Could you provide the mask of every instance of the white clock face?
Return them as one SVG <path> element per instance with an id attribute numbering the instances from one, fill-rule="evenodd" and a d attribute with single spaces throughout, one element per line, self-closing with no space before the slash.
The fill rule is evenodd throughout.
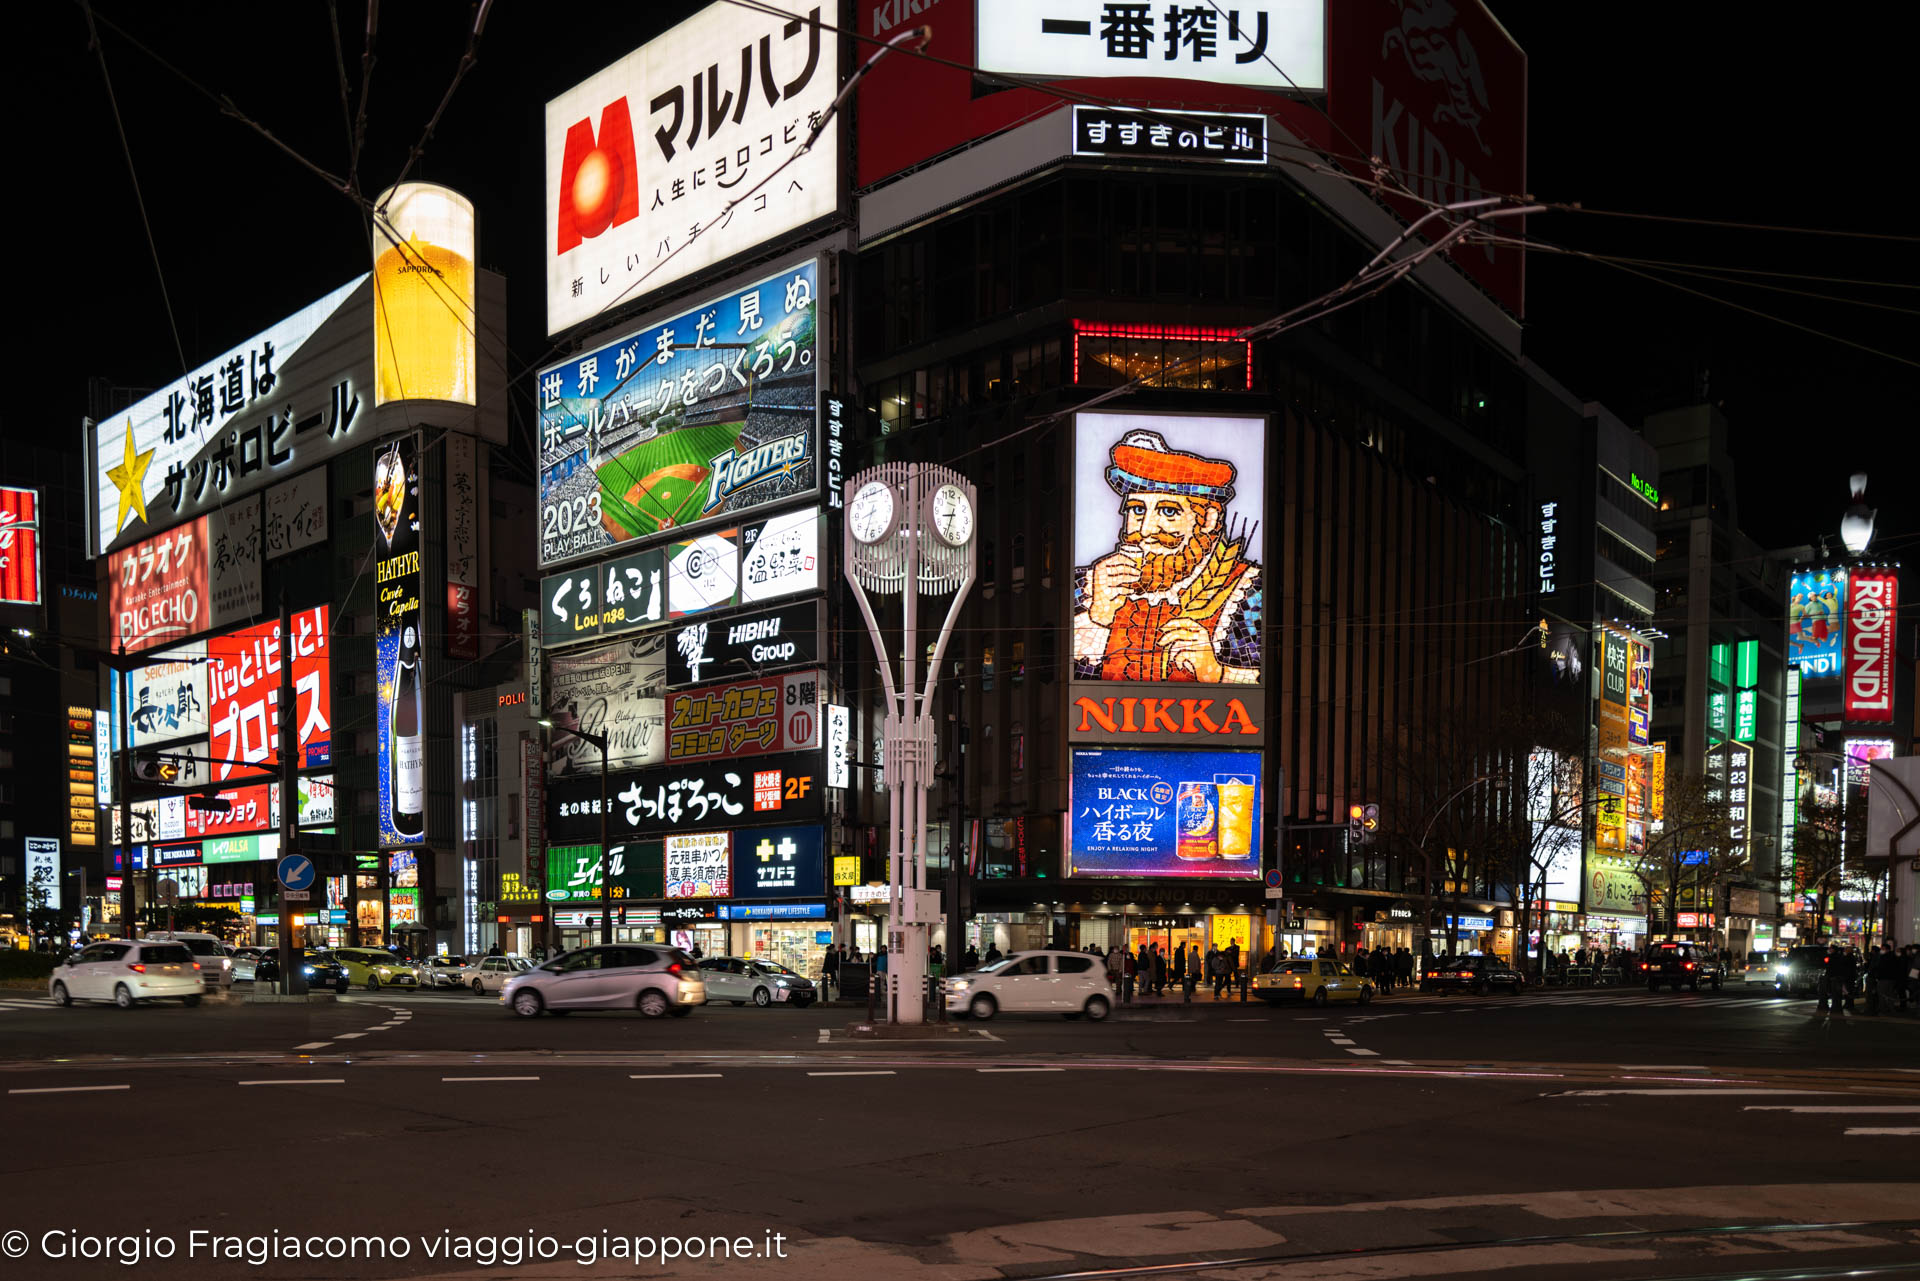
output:
<path id="1" fill-rule="evenodd" d="M 934 528 L 939 537 L 953 547 L 963 546 L 971 536 L 974 528 L 974 514 L 972 504 L 964 491 L 956 485 L 944 484 L 935 492 L 932 503 Z"/>
<path id="2" fill-rule="evenodd" d="M 848 503 L 846 519 L 856 541 L 862 544 L 872 544 L 890 535 L 894 531 L 895 503 L 892 487 L 876 479 L 863 485 Z"/>

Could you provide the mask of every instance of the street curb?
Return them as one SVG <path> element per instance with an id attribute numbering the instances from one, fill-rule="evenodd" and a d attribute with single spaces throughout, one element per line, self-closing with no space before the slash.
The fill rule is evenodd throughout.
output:
<path id="1" fill-rule="evenodd" d="M 245 999 L 246 1004 L 290 1004 L 333 1003 L 337 1002 L 337 994 L 330 992 L 319 993 L 310 992 L 303 995 L 284 995 L 275 993 L 261 994 L 250 994 Z"/>
<path id="2" fill-rule="evenodd" d="M 855 1039 L 898 1040 L 943 1040 L 966 1035 L 968 1030 L 955 1023 L 889 1024 L 882 1023 L 859 1023 L 847 1025 L 847 1034 Z"/>

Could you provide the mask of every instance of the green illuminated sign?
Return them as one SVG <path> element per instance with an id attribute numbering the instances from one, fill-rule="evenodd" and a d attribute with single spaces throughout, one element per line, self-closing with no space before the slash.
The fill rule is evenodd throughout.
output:
<path id="1" fill-rule="evenodd" d="M 1737 651 L 1735 684 L 1743 688 L 1757 686 L 1759 681 L 1758 664 L 1758 639 L 1746 639 L 1738 643 Z"/>
<path id="2" fill-rule="evenodd" d="M 1744 688 L 1737 691 L 1734 706 L 1733 737 L 1738 741 L 1751 742 L 1756 736 L 1757 712 L 1757 689 Z"/>
<path id="3" fill-rule="evenodd" d="M 1725 691 L 1715 690 L 1709 693 L 1708 711 L 1709 727 L 1712 732 L 1723 735 L 1728 732 L 1729 710 L 1729 698 Z"/>
<path id="4" fill-rule="evenodd" d="M 1630 473 L 1630 485 L 1632 489 L 1651 504 L 1658 506 L 1659 502 L 1659 493 L 1653 484 L 1634 473 Z"/>

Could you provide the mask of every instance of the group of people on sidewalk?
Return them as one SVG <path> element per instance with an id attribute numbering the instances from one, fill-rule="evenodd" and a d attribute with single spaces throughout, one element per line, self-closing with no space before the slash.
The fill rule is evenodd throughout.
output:
<path id="1" fill-rule="evenodd" d="M 1819 984 L 1817 1011 L 1853 1014 L 1855 998 L 1860 995 L 1866 996 L 1866 1014 L 1920 1016 L 1920 945 L 1911 944 L 1901 947 L 1885 943 L 1869 948 L 1864 960 L 1850 948 L 1835 948 L 1829 955 Z"/>
<path id="2" fill-rule="evenodd" d="M 1170 955 L 1157 943 L 1144 944 L 1138 951 L 1129 946 L 1102 951 L 1097 944 L 1087 948 L 1092 955 L 1103 956 L 1109 978 L 1120 993 L 1123 1004 L 1133 1004 L 1135 997 L 1164 996 L 1170 985 L 1178 987 L 1189 1004 L 1202 983 L 1210 983 L 1216 1000 L 1235 989 L 1244 990 L 1247 976 L 1238 942 L 1230 942 L 1226 948 L 1210 947 L 1203 954 L 1197 945 L 1178 944 Z"/>

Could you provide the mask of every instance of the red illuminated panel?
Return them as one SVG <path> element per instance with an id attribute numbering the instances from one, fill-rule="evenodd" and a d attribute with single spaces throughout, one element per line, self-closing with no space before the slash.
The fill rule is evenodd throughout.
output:
<path id="1" fill-rule="evenodd" d="M 1146 350 L 1117 351 L 1105 343 L 1096 359 L 1124 380 L 1147 379 L 1158 385 L 1175 386 L 1206 385 L 1214 373 L 1239 364 L 1241 389 L 1252 389 L 1251 342 L 1237 330 L 1228 328 L 1152 325 L 1117 325 L 1075 320 L 1073 362 L 1075 384 L 1083 382 L 1083 340 L 1114 339 L 1149 345 Z M 1219 344 L 1222 350 L 1217 356 L 1201 348 L 1191 353 L 1164 344 Z M 1094 356 L 1092 344 L 1088 344 L 1088 356 Z M 1162 344 L 1156 351 L 1150 345 Z"/>
<path id="2" fill-rule="evenodd" d="M 1891 722 L 1893 718 L 1893 638 L 1896 613 L 1897 579 L 1895 571 L 1877 568 L 1855 568 L 1848 579 L 1845 639 L 1845 695 L 1846 719 L 1850 722 Z"/>
<path id="3" fill-rule="evenodd" d="M 217 797 L 228 802 L 231 808 L 223 812 L 195 810 L 189 800 L 185 814 L 185 834 L 188 839 L 200 839 L 204 837 L 273 831 L 274 784 L 264 783 L 220 791 Z"/>
<path id="4" fill-rule="evenodd" d="M 113 630 L 112 647 L 122 652 L 135 652 L 190 636 L 211 624 L 208 589 L 207 519 L 200 517 L 108 556 L 109 601 Z"/>
<path id="5" fill-rule="evenodd" d="M 209 640 L 209 711 L 211 739 L 214 779 L 224 779 L 249 765 L 277 764 L 280 670 L 279 622 L 272 621 Z M 329 609 L 325 605 L 293 612 L 291 642 L 294 663 L 295 717 L 303 769 L 330 764 L 331 721 Z"/>
<path id="6" fill-rule="evenodd" d="M 34 605 L 41 603 L 41 589 L 38 542 L 38 490 L 0 487 L 0 603 Z"/>

